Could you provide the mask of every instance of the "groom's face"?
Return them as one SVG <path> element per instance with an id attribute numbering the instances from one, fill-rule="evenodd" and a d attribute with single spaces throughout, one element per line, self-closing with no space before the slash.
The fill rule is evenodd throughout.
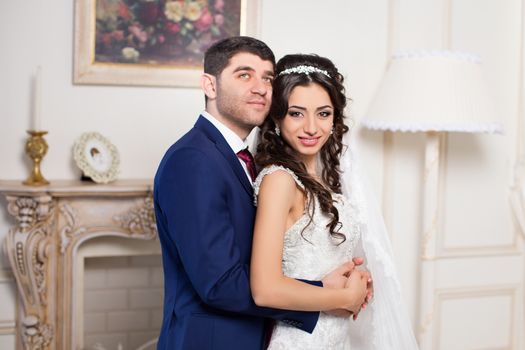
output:
<path id="1" fill-rule="evenodd" d="M 274 75 L 274 68 L 272 62 L 264 60 L 256 55 L 245 52 L 241 52 L 236 54 L 230 59 L 229 63 L 217 78 L 216 82 L 217 86 L 216 102 L 217 110 L 222 118 L 226 119 L 227 123 L 233 123 L 237 128 L 241 128 L 249 132 L 255 126 L 261 125 L 265 119 L 269 111 L 272 95 L 272 83 Z"/>

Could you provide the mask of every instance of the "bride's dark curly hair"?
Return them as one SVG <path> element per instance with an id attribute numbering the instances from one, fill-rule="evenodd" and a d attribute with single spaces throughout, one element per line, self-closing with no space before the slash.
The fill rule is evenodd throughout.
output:
<path id="1" fill-rule="evenodd" d="M 293 171 L 304 185 L 306 193 L 312 198 L 317 197 L 322 211 L 332 219 L 327 226 L 332 237 L 341 239 L 341 244 L 346 239 L 345 235 L 339 231 L 341 226 L 339 219 L 339 213 L 333 202 L 331 192 L 341 193 L 339 159 L 343 149 L 342 138 L 349 128 L 344 124 L 344 111 L 347 101 L 343 84 L 343 77 L 329 59 L 315 55 L 294 54 L 287 55 L 280 59 L 276 66 L 276 77 L 273 84 L 273 92 L 272 103 L 269 114 L 265 121 L 261 126 L 257 151 L 255 158 L 256 164 L 260 169 L 273 164 L 285 167 Z M 319 159 L 322 164 L 322 183 L 318 181 L 308 173 L 305 165 L 300 159 L 296 151 L 280 136 L 276 134 L 275 129 L 276 125 L 275 121 L 284 119 L 288 111 L 288 100 L 293 89 L 298 86 L 307 86 L 311 84 L 317 84 L 326 90 L 329 95 L 334 108 L 333 123 L 333 133 L 320 150 Z M 284 70 L 300 66 L 311 66 L 327 72 L 330 77 L 320 72 L 280 74 Z M 312 220 L 314 209 L 313 201 L 309 201 L 307 211 L 310 216 L 310 224 Z"/>

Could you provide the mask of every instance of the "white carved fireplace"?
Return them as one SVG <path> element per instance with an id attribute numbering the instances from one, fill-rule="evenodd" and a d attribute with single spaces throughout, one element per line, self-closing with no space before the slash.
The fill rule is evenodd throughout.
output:
<path id="1" fill-rule="evenodd" d="M 151 183 L 144 180 L 123 180 L 107 185 L 101 185 L 76 181 L 57 181 L 45 187 L 30 187 L 21 185 L 18 181 L 0 181 L 0 192 L 6 196 L 9 213 L 15 217 L 16 225 L 10 229 L 4 243 L 17 284 L 21 309 L 17 323 L 18 349 L 35 349 L 81 350 L 84 346 L 83 321 L 85 260 L 96 257 L 155 255 L 161 252 L 156 236 Z"/>

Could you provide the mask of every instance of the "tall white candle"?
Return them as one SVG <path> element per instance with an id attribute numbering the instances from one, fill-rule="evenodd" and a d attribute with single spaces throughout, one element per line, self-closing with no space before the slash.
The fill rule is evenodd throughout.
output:
<path id="1" fill-rule="evenodd" d="M 42 69 L 40 65 L 37 68 L 36 74 L 34 78 L 33 113 L 32 118 L 32 129 L 37 131 L 42 130 L 41 117 L 41 111 L 42 77 Z"/>

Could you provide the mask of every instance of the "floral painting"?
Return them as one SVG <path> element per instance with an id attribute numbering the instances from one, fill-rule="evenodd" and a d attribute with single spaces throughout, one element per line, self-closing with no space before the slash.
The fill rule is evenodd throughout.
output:
<path id="1" fill-rule="evenodd" d="M 240 34 L 240 20 L 241 0 L 96 0 L 96 28 L 95 61 L 132 64 L 155 64 L 185 66 L 200 66 L 205 50 L 216 41 L 226 37 Z"/>
<path id="2" fill-rule="evenodd" d="M 260 0 L 75 0 L 75 44 L 73 81 L 77 84 L 131 85 L 154 86 L 199 87 L 204 53 L 214 42 L 230 36 L 241 35 L 258 36 L 258 11 Z"/>

